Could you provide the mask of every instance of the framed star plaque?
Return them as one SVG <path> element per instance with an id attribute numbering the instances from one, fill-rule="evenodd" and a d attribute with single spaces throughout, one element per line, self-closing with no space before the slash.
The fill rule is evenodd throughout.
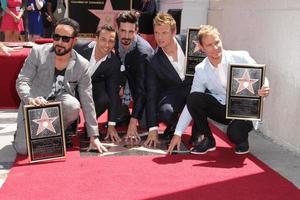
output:
<path id="1" fill-rule="evenodd" d="M 205 54 L 200 51 L 198 44 L 199 43 L 198 36 L 199 28 L 190 28 L 188 29 L 187 40 L 186 48 L 185 65 L 185 74 L 188 76 L 194 76 L 195 70 L 196 65 L 200 63 L 206 57 Z"/>
<path id="2" fill-rule="evenodd" d="M 226 118 L 231 119 L 254 120 L 261 120 L 262 114 L 262 109 L 263 105 L 262 98 L 258 94 L 258 90 L 262 87 L 265 75 L 265 65 L 261 64 L 250 64 L 252 65 L 244 64 L 229 64 L 228 74 L 227 93 L 226 114 Z"/>
<path id="3" fill-rule="evenodd" d="M 62 115 L 61 102 L 54 102 L 50 103 L 43 107 L 38 107 L 30 105 L 24 105 L 24 113 L 26 133 L 27 145 L 28 151 L 28 155 L 30 162 L 35 162 L 47 160 L 51 160 L 61 158 L 65 158 L 66 153 L 65 138 Z"/>

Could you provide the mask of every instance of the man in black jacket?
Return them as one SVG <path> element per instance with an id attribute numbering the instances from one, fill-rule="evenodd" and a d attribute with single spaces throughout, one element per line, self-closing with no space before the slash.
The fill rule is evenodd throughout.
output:
<path id="1" fill-rule="evenodd" d="M 116 32 L 112 27 L 108 25 L 103 25 L 96 33 L 96 41 L 91 42 L 87 41 L 79 41 L 74 49 L 84 57 L 89 60 L 89 72 L 92 80 L 93 92 L 93 96 L 97 118 L 103 114 L 107 108 L 108 110 L 108 121 L 107 138 L 110 138 L 113 142 L 117 142 L 121 141 L 115 128 L 116 123 L 117 119 L 118 111 L 120 109 L 121 101 L 119 97 L 120 62 L 119 59 L 112 51 L 115 45 L 116 37 Z"/>
<path id="2" fill-rule="evenodd" d="M 141 120 L 144 111 L 146 100 L 146 91 L 145 82 L 146 70 L 149 66 L 150 59 L 154 52 L 152 48 L 149 43 L 137 34 L 138 30 L 138 20 L 135 12 L 131 11 L 124 11 L 119 14 L 117 18 L 118 34 L 118 40 L 115 47 L 116 52 L 119 56 L 122 63 L 121 71 L 123 71 L 126 76 L 127 80 L 127 86 L 129 87 L 132 99 L 133 99 L 133 108 L 127 132 L 126 139 L 136 140 L 140 140 L 137 130 L 138 120 Z M 126 85 L 125 88 L 126 91 Z"/>
<path id="3" fill-rule="evenodd" d="M 159 47 L 152 59 L 150 66 L 147 70 L 147 119 L 149 130 L 149 134 L 147 139 L 144 144 L 149 147 L 154 146 L 155 148 L 158 141 L 158 124 L 161 120 L 163 122 L 168 126 L 164 132 L 165 139 L 170 139 L 175 131 L 176 124 L 178 120 L 178 116 L 184 107 L 187 95 L 189 94 L 193 78 L 185 76 L 184 62 L 185 58 L 184 52 L 185 46 L 185 37 L 179 36 L 181 35 L 176 36 L 176 22 L 172 16 L 166 13 L 158 13 L 154 20 L 154 34 L 158 47 Z"/>

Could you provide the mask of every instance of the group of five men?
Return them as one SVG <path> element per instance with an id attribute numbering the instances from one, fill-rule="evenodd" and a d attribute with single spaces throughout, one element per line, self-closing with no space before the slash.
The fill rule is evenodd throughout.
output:
<path id="1" fill-rule="evenodd" d="M 137 129 L 139 122 L 146 117 L 149 133 L 144 145 L 150 147 L 155 147 L 159 143 L 158 132 L 159 122 L 164 122 L 167 126 L 163 136 L 171 140 L 168 151 L 170 153 L 180 145 L 182 134 L 192 119 L 194 119 L 191 143 L 196 145 L 190 153 L 203 154 L 216 148 L 215 140 L 208 126 L 207 117 L 211 118 L 224 124 L 229 124 L 227 133 L 230 140 L 236 145 L 235 153 L 247 153 L 249 149 L 248 138 L 248 133 L 253 127 L 251 122 L 239 120 L 229 120 L 225 118 L 225 104 L 227 76 L 227 66 L 229 62 L 242 63 L 256 63 L 245 51 L 227 51 L 223 50 L 219 32 L 213 26 L 205 25 L 200 27 L 199 35 L 199 47 L 207 56 L 204 61 L 197 65 L 194 79 L 185 75 L 184 67 L 185 37 L 181 35 L 176 35 L 176 23 L 172 16 L 164 12 L 158 13 L 153 22 L 155 39 L 158 46 L 155 52 L 146 40 L 138 35 L 138 20 L 134 12 L 126 11 L 120 13 L 117 18 L 117 31 L 107 25 L 102 26 L 96 33 L 96 39 L 92 42 L 80 42 L 76 44 L 79 27 L 77 22 L 68 18 L 63 19 L 58 22 L 53 35 L 53 44 L 47 44 L 34 47 L 25 62 L 16 82 L 16 87 L 21 100 L 18 116 L 18 127 L 15 135 L 14 146 L 18 153 L 23 154 L 27 153 L 22 107 L 26 104 L 41 106 L 52 100 L 62 102 L 63 111 L 64 127 L 70 126 L 78 117 L 80 108 L 82 108 L 85 120 L 85 125 L 90 141 L 89 149 L 95 148 L 100 152 L 107 151 L 98 138 L 99 133 L 97 119 L 108 108 L 108 120 L 107 137 L 116 143 L 121 141 L 115 127 L 119 120 L 119 113 L 122 103 L 120 95 L 128 95 L 126 91 L 130 91 L 133 102 L 133 106 L 126 136 L 126 140 L 135 141 L 141 141 Z M 267 83 L 257 92 L 263 97 L 269 95 L 269 88 Z M 200 135 L 204 135 L 204 140 L 198 141 Z M 124 75 L 126 82 L 120 83 Z M 120 85 L 124 86 L 120 90 Z"/>

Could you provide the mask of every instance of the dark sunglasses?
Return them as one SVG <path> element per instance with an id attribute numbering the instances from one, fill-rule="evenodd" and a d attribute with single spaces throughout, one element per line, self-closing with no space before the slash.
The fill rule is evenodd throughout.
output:
<path id="1" fill-rule="evenodd" d="M 62 36 L 58 34 L 53 34 L 52 37 L 54 41 L 59 41 L 61 38 L 63 42 L 67 42 L 66 43 L 70 41 L 70 39 L 74 38 L 75 37 L 66 36 Z"/>

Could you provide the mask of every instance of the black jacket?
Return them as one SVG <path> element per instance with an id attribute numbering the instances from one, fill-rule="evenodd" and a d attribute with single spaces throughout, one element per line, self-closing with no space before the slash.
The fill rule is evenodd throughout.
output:
<path id="1" fill-rule="evenodd" d="M 171 63 L 166 55 L 161 48 L 158 48 L 157 51 L 151 60 L 151 64 L 147 71 L 147 123 L 148 127 L 158 126 L 158 115 L 157 117 L 158 109 L 158 103 L 161 93 L 172 93 L 177 91 L 183 87 L 190 87 L 192 84 L 192 77 L 186 76 L 184 81 L 181 80 L 178 74 Z M 184 53 L 185 53 L 186 37 L 181 35 L 177 35 L 176 38 Z"/>
<path id="2" fill-rule="evenodd" d="M 106 60 L 102 62 L 94 73 L 91 78 L 92 80 L 93 94 L 100 94 L 106 92 L 110 100 L 110 103 L 108 111 L 108 121 L 116 121 L 119 105 L 120 100 L 119 93 L 119 88 L 120 68 L 121 64 L 119 59 L 116 55 L 111 52 Z M 89 41 L 78 41 L 74 48 L 81 55 L 88 60 L 90 60 L 93 48 L 95 44 L 91 45 Z"/>
<path id="3" fill-rule="evenodd" d="M 131 51 L 126 54 L 124 63 L 125 69 L 125 74 L 128 81 L 132 97 L 134 102 L 133 103 L 132 117 L 139 119 L 141 119 L 143 111 L 145 106 L 146 100 L 146 70 L 149 66 L 151 57 L 153 56 L 154 51 L 148 42 L 141 37 L 137 35 L 137 44 L 135 48 Z M 116 54 L 119 55 L 118 51 L 118 41 L 116 44 Z"/>

